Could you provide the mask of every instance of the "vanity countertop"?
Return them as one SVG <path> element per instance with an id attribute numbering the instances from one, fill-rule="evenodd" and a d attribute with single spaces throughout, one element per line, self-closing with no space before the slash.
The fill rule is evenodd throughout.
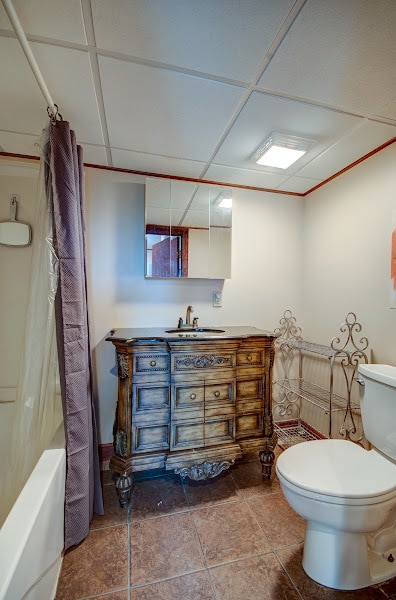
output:
<path id="1" fill-rule="evenodd" d="M 274 332 L 263 330 L 250 326 L 214 326 L 198 327 L 197 330 L 191 329 L 180 330 L 171 327 L 155 327 L 127 328 L 113 329 L 105 339 L 109 341 L 130 342 L 137 340 L 151 340 L 155 341 L 178 340 L 182 341 L 188 339 L 189 341 L 216 340 L 235 338 L 264 337 L 277 337 Z M 199 329 L 206 329 L 209 331 L 199 331 Z M 220 330 L 217 332 L 212 330 Z"/>

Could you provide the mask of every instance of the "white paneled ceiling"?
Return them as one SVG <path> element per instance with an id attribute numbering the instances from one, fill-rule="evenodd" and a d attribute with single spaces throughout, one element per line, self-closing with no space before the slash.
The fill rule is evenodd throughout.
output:
<path id="1" fill-rule="evenodd" d="M 143 0 L 14 0 L 13 4 L 50 93 L 64 119 L 70 122 L 84 151 L 84 162 L 142 172 L 184 177 L 303 194 L 396 137 L 396 0 Z M 34 142 L 48 121 L 46 104 L 4 9 L 0 3 L 0 149 L 6 153 L 35 155 Z M 256 166 L 249 158 L 272 131 L 313 139 L 314 143 L 306 155 L 287 170 Z"/>

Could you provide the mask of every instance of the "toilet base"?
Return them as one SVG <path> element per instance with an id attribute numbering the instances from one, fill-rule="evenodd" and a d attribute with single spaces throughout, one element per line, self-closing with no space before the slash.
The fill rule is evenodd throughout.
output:
<path id="1" fill-rule="evenodd" d="M 309 577 L 320 584 L 330 588 L 342 590 L 352 590 L 362 588 L 388 580 L 396 575 L 396 560 L 390 563 L 385 556 L 369 550 L 365 535 L 332 530 L 319 523 L 308 521 L 305 538 L 302 566 Z"/>

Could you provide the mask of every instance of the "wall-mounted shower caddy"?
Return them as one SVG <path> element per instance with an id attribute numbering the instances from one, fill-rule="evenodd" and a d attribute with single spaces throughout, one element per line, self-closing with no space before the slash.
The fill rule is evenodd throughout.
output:
<path id="1" fill-rule="evenodd" d="M 304 441 L 326 437 L 330 438 L 334 437 L 334 413 L 341 414 L 341 424 L 338 433 L 342 438 L 361 443 L 364 435 L 359 436 L 356 425 L 356 418 L 360 403 L 356 400 L 357 390 L 353 393 L 359 363 L 368 363 L 367 353 L 368 339 L 364 337 L 357 341 L 354 336 L 362 331 L 362 326 L 357 322 L 355 313 L 351 312 L 347 314 L 345 321 L 340 328 L 342 335 L 334 337 L 329 346 L 303 340 L 302 332 L 290 310 L 286 310 L 280 321 L 280 327 L 276 328 L 275 356 L 281 378 L 274 381 L 273 410 L 274 424 L 280 446 L 285 447 Z M 303 373 L 304 358 L 308 356 L 328 359 L 326 386 L 318 385 L 304 378 Z M 328 428 L 327 435 L 321 434 L 301 418 L 301 411 L 304 401 L 316 406 L 328 416 Z M 341 394 L 335 392 L 335 378 L 337 378 L 337 391 L 341 384 L 345 392 Z M 297 361 L 298 376 L 294 377 L 295 370 Z"/>

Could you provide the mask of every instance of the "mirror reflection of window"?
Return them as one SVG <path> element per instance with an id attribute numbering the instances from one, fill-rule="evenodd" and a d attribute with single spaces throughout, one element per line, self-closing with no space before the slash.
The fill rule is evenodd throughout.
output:
<path id="1" fill-rule="evenodd" d="M 145 277 L 200 278 L 226 279 L 231 276 L 232 195 L 230 188 L 203 183 L 155 178 L 147 178 L 146 183 L 145 205 L 146 263 Z"/>
<path id="2" fill-rule="evenodd" d="M 178 228 L 146 224 L 146 277 L 170 277 L 175 278 L 188 276 L 188 228 Z"/>
<path id="3" fill-rule="evenodd" d="M 165 236 L 158 234 L 150 234 L 146 236 L 147 250 L 147 275 L 155 277 L 181 277 L 182 270 L 181 249 L 181 236 Z"/>

